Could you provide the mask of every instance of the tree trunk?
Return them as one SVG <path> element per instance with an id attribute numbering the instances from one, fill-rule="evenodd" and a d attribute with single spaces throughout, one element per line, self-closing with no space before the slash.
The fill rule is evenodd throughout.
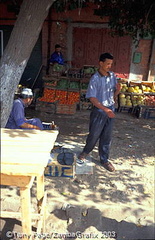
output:
<path id="1" fill-rule="evenodd" d="M 16 90 L 27 63 L 34 46 L 39 36 L 43 23 L 46 18 L 48 14 L 49 9 L 55 0 L 24 0 L 21 7 L 18 18 L 15 24 L 12 32 L 7 46 L 5 49 L 4 54 L 1 59 L 0 65 L 1 93 L 1 127 L 5 127 L 7 121 L 11 110 L 14 97 L 14 94 Z"/>

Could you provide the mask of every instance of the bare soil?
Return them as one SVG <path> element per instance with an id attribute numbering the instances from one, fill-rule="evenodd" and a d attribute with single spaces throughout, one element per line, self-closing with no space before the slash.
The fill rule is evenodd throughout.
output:
<path id="1" fill-rule="evenodd" d="M 153 119 L 139 119 L 127 112 L 116 113 L 115 125 L 113 131 L 113 139 L 111 147 L 110 159 L 116 169 L 115 173 L 107 172 L 99 163 L 97 144 L 90 156 L 93 163 L 93 174 L 87 174 L 77 175 L 72 179 L 57 177 L 45 177 L 45 188 L 48 194 L 47 203 L 47 209 L 46 232 L 39 239 L 115 239 L 119 240 L 128 239 L 154 239 L 154 159 L 155 161 L 154 142 L 155 138 L 154 131 L 155 127 Z M 56 142 L 61 145 L 69 147 L 74 152 L 78 154 L 83 148 L 88 131 L 89 118 L 90 110 L 77 111 L 75 115 L 61 115 L 41 113 L 29 108 L 27 111 L 27 117 L 39 117 L 42 121 L 51 122 L 53 119 L 59 127 L 60 131 Z M 6 210 L 18 211 L 20 209 L 19 192 L 17 188 L 2 186 L 1 193 L 2 207 Z M 21 239 L 19 236 L 15 235 L 11 238 L 6 237 L 6 231 L 13 231 L 21 233 L 21 221 L 14 219 L 0 219 L 2 232 L 1 239 Z M 32 190 L 32 205 L 34 205 L 32 211 L 34 211 L 36 200 L 35 196 L 36 190 L 35 183 Z M 34 222 L 33 230 L 35 234 L 36 229 Z"/>

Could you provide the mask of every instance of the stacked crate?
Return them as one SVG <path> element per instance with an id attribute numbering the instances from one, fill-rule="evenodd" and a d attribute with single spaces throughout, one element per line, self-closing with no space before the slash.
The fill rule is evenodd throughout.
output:
<path id="1" fill-rule="evenodd" d="M 58 103 L 56 107 L 56 113 L 59 114 L 67 114 L 71 115 L 76 113 L 76 104 L 60 104 Z"/>
<path id="2" fill-rule="evenodd" d="M 155 84 L 154 82 L 142 81 L 138 82 L 134 81 L 127 81 L 125 82 L 121 82 L 121 87 L 122 85 L 121 91 L 118 97 L 118 106 L 119 104 L 118 111 L 128 110 L 126 111 L 134 113 L 138 117 L 150 118 L 154 116 L 151 115 L 154 113 L 155 103 Z"/>
<path id="3" fill-rule="evenodd" d="M 76 111 L 76 105 L 80 98 L 80 93 L 78 92 L 68 91 L 56 89 L 52 89 L 46 88 L 45 87 L 43 97 L 39 98 L 36 103 L 36 110 L 53 113 L 62 114 L 74 114 Z"/>

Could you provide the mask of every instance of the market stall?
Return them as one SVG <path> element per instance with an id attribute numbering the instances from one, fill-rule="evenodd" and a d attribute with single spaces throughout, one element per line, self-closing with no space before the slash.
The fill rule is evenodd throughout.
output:
<path id="1" fill-rule="evenodd" d="M 140 117 L 147 118 L 155 118 L 155 82 L 143 81 L 130 81 L 127 79 L 120 79 L 121 87 L 121 91 L 118 96 L 118 112 L 126 111 L 131 112 L 137 116 L 139 119 Z"/>
<path id="2" fill-rule="evenodd" d="M 62 114 L 73 114 L 75 113 L 77 108 L 80 109 L 90 109 L 92 105 L 89 100 L 85 98 L 85 96 L 89 81 L 91 76 L 96 70 L 95 66 L 84 66 L 82 69 L 74 68 L 69 69 L 66 74 L 65 74 L 61 72 L 54 71 L 49 74 L 51 75 L 45 76 L 43 78 L 44 84 L 44 88 L 43 97 L 37 99 L 36 106 L 36 110 L 45 111 L 47 111 L 51 113 Z"/>
<path id="3" fill-rule="evenodd" d="M 60 70 L 56 69 L 52 70 L 49 76 L 43 76 L 44 85 L 44 89 L 43 96 L 37 99 L 36 106 L 36 110 L 59 114 L 75 114 L 77 109 L 79 110 L 84 109 L 91 109 L 92 105 L 88 98 L 86 100 L 86 92 L 90 78 L 95 73 L 97 69 L 95 66 L 85 65 L 82 69 L 74 68 L 69 69 L 65 73 Z M 117 108 L 118 112 L 124 111 L 134 113 L 137 117 L 141 117 L 148 118 L 154 117 L 155 97 L 155 82 L 143 81 L 136 81 L 122 78 L 118 78 L 118 80 L 121 84 L 121 91 L 118 97 L 118 104 Z"/>

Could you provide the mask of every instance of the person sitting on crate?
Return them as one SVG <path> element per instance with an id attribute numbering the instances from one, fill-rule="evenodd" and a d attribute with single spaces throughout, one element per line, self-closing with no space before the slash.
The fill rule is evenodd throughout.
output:
<path id="1" fill-rule="evenodd" d="M 61 65 L 64 65 L 64 60 L 63 56 L 61 52 L 61 46 L 58 44 L 55 45 L 55 50 L 52 54 L 50 58 L 50 63 L 53 64 L 57 63 Z"/>
<path id="2" fill-rule="evenodd" d="M 55 50 L 51 55 L 50 59 L 49 60 L 49 65 L 48 70 L 49 74 L 53 73 L 54 72 L 62 72 L 64 69 L 64 61 L 63 54 L 61 52 L 61 46 L 58 44 L 55 45 Z"/>
<path id="3" fill-rule="evenodd" d="M 54 123 L 50 124 L 46 124 L 42 123 L 40 119 L 38 118 L 26 119 L 25 114 L 25 110 L 24 112 L 25 107 L 28 107 L 32 102 L 33 98 L 33 94 L 32 90 L 28 88 L 24 88 L 19 95 L 19 98 L 14 100 L 13 106 L 7 123 L 5 127 L 5 128 L 12 129 L 31 129 L 44 130 L 48 130 L 55 129 L 55 127 Z"/>

